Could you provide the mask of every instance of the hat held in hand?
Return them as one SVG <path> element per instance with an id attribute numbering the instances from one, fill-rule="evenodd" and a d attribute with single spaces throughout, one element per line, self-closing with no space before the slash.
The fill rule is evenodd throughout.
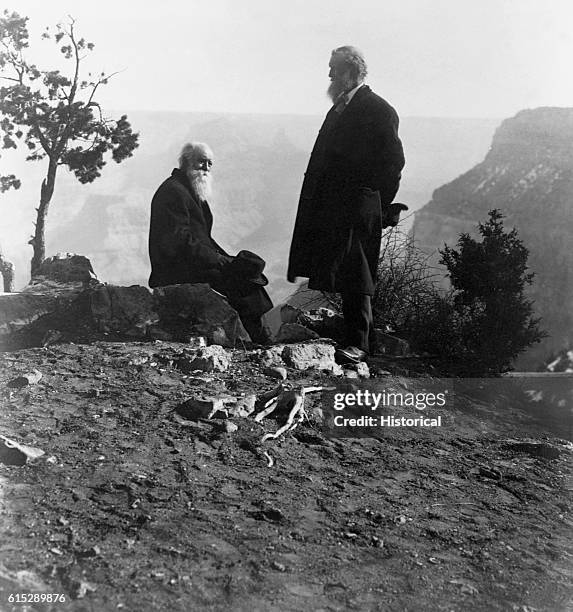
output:
<path id="1" fill-rule="evenodd" d="M 399 224 L 400 219 L 400 215 L 402 211 L 408 210 L 408 206 L 402 203 L 393 203 L 383 208 L 382 221 L 382 228 L 390 227 L 394 227 Z"/>
<path id="2" fill-rule="evenodd" d="M 228 269 L 230 274 L 241 278 L 258 285 L 265 286 L 269 281 L 263 273 L 266 263 L 263 259 L 254 253 L 246 250 L 241 250 L 229 264 Z"/>

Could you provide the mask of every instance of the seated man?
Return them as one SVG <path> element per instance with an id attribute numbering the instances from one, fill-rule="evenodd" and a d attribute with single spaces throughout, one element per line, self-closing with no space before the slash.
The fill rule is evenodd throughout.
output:
<path id="1" fill-rule="evenodd" d="M 246 329 L 254 342 L 262 342 L 264 338 L 260 317 L 273 306 L 264 288 L 268 281 L 262 273 L 265 263 L 259 256 L 244 250 L 235 257 L 230 256 L 211 237 L 213 218 L 207 201 L 211 195 L 213 155 L 209 147 L 202 143 L 188 143 L 182 149 L 179 160 L 179 165 L 157 190 L 152 200 L 149 242 L 149 252 L 152 270 L 149 282 L 151 288 L 175 284 L 192 283 L 207 283 L 214 289 L 227 297 L 231 306 L 237 310 Z"/>

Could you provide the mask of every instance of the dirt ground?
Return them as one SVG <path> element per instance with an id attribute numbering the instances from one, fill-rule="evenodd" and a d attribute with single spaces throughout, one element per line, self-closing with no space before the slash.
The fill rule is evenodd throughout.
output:
<path id="1" fill-rule="evenodd" d="M 254 354 L 235 351 L 231 368 L 223 374 L 184 373 L 173 365 L 178 344 L 101 343 L 60 345 L 0 354 L 0 434 L 46 453 L 23 466 L 0 464 L 0 610 L 255 611 L 343 610 L 426 611 L 508 610 L 518 612 L 573 610 L 571 517 L 572 455 L 566 428 L 550 428 L 512 405 L 494 407 L 478 402 L 463 409 L 449 408 L 442 428 L 396 428 L 377 438 L 327 439 L 316 423 L 321 394 L 309 401 L 311 419 L 276 441 L 259 442 L 263 434 L 281 426 L 275 419 L 232 418 L 238 429 L 228 434 L 224 421 L 184 421 L 173 410 L 187 398 L 199 395 L 258 393 L 274 388 L 278 382 L 261 373 Z M 10 594 L 64 594 L 65 603 L 9 603 Z M 291 371 L 288 378 L 293 386 L 329 383 L 328 377 Z M 35 368 L 44 375 L 38 383 L 18 389 L 6 385 L 16 377 Z M 521 439 L 542 443 L 555 450 L 554 456 L 539 456 L 514 442 Z M 275 460 L 270 468 L 265 451 Z"/>

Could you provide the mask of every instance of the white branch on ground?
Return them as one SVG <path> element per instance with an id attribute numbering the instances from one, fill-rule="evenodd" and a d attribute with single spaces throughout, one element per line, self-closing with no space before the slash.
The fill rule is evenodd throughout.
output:
<path id="1" fill-rule="evenodd" d="M 305 387 L 298 389 L 282 391 L 278 396 L 271 397 L 265 405 L 267 407 L 254 418 L 259 421 L 272 412 L 279 406 L 292 404 L 286 423 L 275 432 L 266 434 L 262 437 L 261 442 L 262 443 L 270 439 L 276 439 L 282 434 L 295 429 L 300 422 L 302 422 L 307 415 L 304 408 L 304 402 L 306 394 L 319 391 L 332 389 L 332 387 Z"/>

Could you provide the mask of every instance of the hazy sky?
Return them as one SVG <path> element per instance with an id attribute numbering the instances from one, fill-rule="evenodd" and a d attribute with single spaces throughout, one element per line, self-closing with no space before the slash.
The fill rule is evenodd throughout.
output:
<path id="1" fill-rule="evenodd" d="M 521 109 L 545 105 L 573 106 L 571 63 L 573 56 L 573 2 L 569 0 L 157 0 L 150 2 L 58 0 L 18 0 L 4 6 L 30 18 L 29 29 L 38 35 L 45 26 L 74 15 L 78 32 L 97 45 L 88 65 L 94 70 L 121 71 L 101 93 L 100 100 L 106 107 L 121 110 L 165 110 L 323 114 L 329 105 L 325 95 L 330 51 L 337 46 L 350 43 L 364 50 L 369 66 L 368 84 L 396 107 L 401 116 L 509 117 Z M 33 41 L 34 51 L 42 50 L 37 59 L 50 59 L 50 43 Z"/>

